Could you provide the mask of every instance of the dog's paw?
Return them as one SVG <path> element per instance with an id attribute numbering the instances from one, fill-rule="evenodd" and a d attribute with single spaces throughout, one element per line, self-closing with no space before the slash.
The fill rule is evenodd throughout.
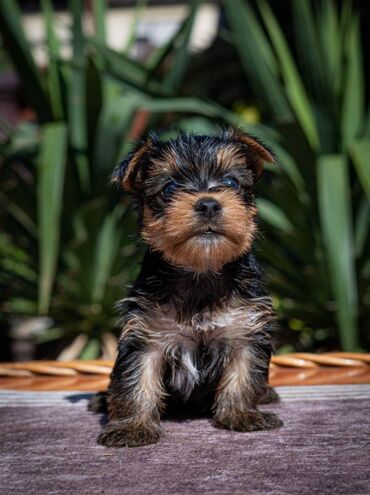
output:
<path id="1" fill-rule="evenodd" d="M 98 392 L 89 399 L 87 409 L 90 411 L 97 413 L 107 413 L 108 409 L 107 400 L 107 392 Z"/>
<path id="2" fill-rule="evenodd" d="M 258 414 L 252 419 L 251 424 L 251 430 L 246 431 L 261 430 L 266 430 L 279 428 L 283 426 L 283 422 L 276 414 L 269 412 L 262 412 L 258 411 Z"/>
<path id="3" fill-rule="evenodd" d="M 267 404 L 277 402 L 279 402 L 280 398 L 278 394 L 272 387 L 268 386 L 267 386 L 263 393 L 261 395 L 258 401 L 259 404 Z"/>
<path id="4" fill-rule="evenodd" d="M 249 411 L 245 411 L 241 413 L 228 416 L 221 418 L 214 417 L 216 427 L 237 431 L 244 432 L 274 429 L 283 426 L 283 422 L 274 413 L 264 412 L 256 410 L 251 410 Z"/>
<path id="5" fill-rule="evenodd" d="M 131 422 L 125 420 L 123 421 L 112 421 L 108 423 L 98 437 L 98 443 L 107 447 L 138 447 L 153 444 L 158 442 L 161 436 L 161 430 L 159 425 L 153 424 L 143 424 Z"/>

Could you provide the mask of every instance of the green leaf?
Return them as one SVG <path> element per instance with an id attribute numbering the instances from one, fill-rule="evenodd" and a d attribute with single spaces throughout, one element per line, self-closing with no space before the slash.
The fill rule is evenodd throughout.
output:
<path id="1" fill-rule="evenodd" d="M 225 0 L 225 8 L 227 16 L 232 32 L 232 36 L 240 57 L 242 65 L 248 77 L 262 99 L 268 104 L 273 115 L 278 119 L 285 122 L 292 120 L 293 116 L 277 74 L 274 69 L 278 66 L 269 43 L 252 9 L 249 4 L 240 0 Z"/>
<path id="2" fill-rule="evenodd" d="M 80 356 L 80 359 L 86 360 L 98 358 L 100 353 L 100 345 L 98 340 L 96 339 L 91 339 L 86 346 L 82 352 Z"/>
<path id="3" fill-rule="evenodd" d="M 15 244 L 12 239 L 5 234 L 0 233 L 0 280 L 7 273 L 11 274 L 13 280 L 19 277 L 31 282 L 37 282 L 37 274 L 30 264 L 30 259 L 27 252 Z"/>
<path id="4" fill-rule="evenodd" d="M 38 343 L 42 343 L 49 342 L 55 340 L 61 339 L 66 336 L 65 335 L 65 329 L 57 327 L 52 327 L 54 328 L 49 328 L 44 331 L 43 333 L 39 334 L 35 337 Z"/>
<path id="5" fill-rule="evenodd" d="M 43 125 L 42 131 L 40 153 L 38 160 L 38 187 L 37 192 L 38 212 L 40 276 L 39 281 L 39 313 L 43 314 L 48 312 L 56 270 L 59 250 L 60 232 L 60 220 L 62 207 L 63 189 L 66 162 L 67 134 L 66 124 L 61 123 L 53 123 Z"/>
<path id="6" fill-rule="evenodd" d="M 149 71 L 143 66 L 123 54 L 111 49 L 105 45 L 98 39 L 95 37 L 90 37 L 88 41 L 100 56 L 104 65 L 104 70 L 127 85 L 129 88 L 133 88 L 141 92 L 146 95 L 164 95 L 164 88 L 156 81 L 149 81 Z"/>
<path id="7" fill-rule="evenodd" d="M 94 180 L 105 182 L 107 178 L 112 171 L 118 160 L 124 136 L 126 135 L 131 127 L 134 114 L 139 105 L 139 101 L 136 95 L 130 95 L 111 98 L 103 107 L 98 120 L 94 151 Z"/>
<path id="8" fill-rule="evenodd" d="M 306 203 L 310 201 L 306 190 L 305 183 L 299 168 L 295 161 L 292 157 L 286 150 L 286 149 L 274 142 L 273 148 L 275 154 L 277 158 L 277 165 L 272 167 L 272 169 L 281 167 L 285 173 L 289 178 L 299 192 L 301 201 Z"/>
<path id="9" fill-rule="evenodd" d="M 293 1 L 291 3 L 293 24 L 299 59 L 301 66 L 306 78 L 316 95 L 322 94 L 326 88 L 325 83 L 326 83 L 325 74 L 326 68 L 323 63 L 323 53 L 324 47 L 320 44 L 319 33 L 319 28 L 322 24 L 321 19 L 314 15 L 312 2 L 309 0 L 300 0 L 299 2 Z M 333 83 L 330 80 L 330 85 Z"/>
<path id="10" fill-rule="evenodd" d="M 37 228 L 33 220 L 28 213 L 15 202 L 11 201 L 5 194 L 0 191 L 0 201 L 2 205 L 13 217 L 23 228 L 27 230 L 32 237 L 37 238 Z"/>
<path id="11" fill-rule="evenodd" d="M 172 61 L 170 66 L 164 77 L 163 83 L 166 91 L 173 94 L 178 90 L 183 79 L 184 74 L 187 67 L 190 55 L 189 52 L 189 42 L 195 19 L 199 6 L 203 0 L 190 0 L 190 9 L 186 19 L 186 23 L 179 42 L 179 46 L 176 47 L 171 55 Z"/>
<path id="12" fill-rule="evenodd" d="M 278 134 L 269 127 L 258 124 L 254 124 L 248 123 L 239 115 L 226 109 L 214 102 L 191 97 L 175 97 L 171 98 L 139 98 L 138 108 L 145 108 L 155 113 L 167 113 L 172 112 L 191 113 L 219 120 L 230 125 L 239 127 L 266 141 L 277 138 Z"/>
<path id="13" fill-rule="evenodd" d="M 324 71 L 326 78 L 326 87 L 334 85 L 336 95 L 340 94 L 342 79 L 341 75 L 342 67 L 342 58 L 343 40 L 341 36 L 338 14 L 338 10 L 334 5 L 333 0 L 326 0 L 322 2 L 318 18 L 319 33 L 321 42 L 319 46 L 316 45 L 317 49 L 321 46 L 322 56 L 320 59 L 320 65 L 318 65 L 319 59 L 316 60 L 316 67 L 311 65 L 311 69 L 315 70 Z M 311 54 L 315 51 L 306 49 L 307 55 Z M 299 11 L 301 7 L 296 4 L 296 10 Z"/>
<path id="14" fill-rule="evenodd" d="M 365 119 L 364 111 L 365 107 L 364 82 L 364 72 L 362 58 L 362 54 L 359 19 L 355 14 L 351 20 L 345 42 L 346 42 L 347 68 L 345 75 L 341 127 L 342 136 L 345 148 L 349 146 L 355 138 L 359 136 Z"/>
<path id="15" fill-rule="evenodd" d="M 350 154 L 355 167 L 359 178 L 363 188 L 366 193 L 368 198 L 370 198 L 370 139 L 361 139 L 353 142 L 350 148 Z"/>
<path id="16" fill-rule="evenodd" d="M 263 220 L 272 226 L 286 233 L 291 233 L 294 229 L 294 227 L 287 216 L 283 210 L 274 204 L 270 201 L 265 199 L 259 198 L 256 202 L 258 207 L 259 215 Z"/>
<path id="17" fill-rule="evenodd" d="M 369 234 L 370 216 L 370 202 L 368 198 L 364 197 L 360 203 L 356 217 L 355 231 L 354 242 L 355 247 L 356 259 L 360 257 L 364 251 L 364 248 L 366 244 L 366 240 Z"/>
<path id="18" fill-rule="evenodd" d="M 359 345 L 357 321 L 357 295 L 351 215 L 350 188 L 346 158 L 342 155 L 324 155 L 319 157 L 317 164 L 317 181 L 320 217 L 326 257 L 332 289 L 337 305 L 337 318 L 342 348 L 347 351 L 355 351 Z"/>
<path id="19" fill-rule="evenodd" d="M 271 9 L 266 1 L 262 0 L 259 3 L 260 11 L 276 52 L 285 84 L 286 90 L 290 103 L 301 126 L 312 148 L 318 150 L 320 143 L 314 116 L 312 110 L 312 106 L 300 77 L 287 43 L 282 31 Z"/>
<path id="20" fill-rule="evenodd" d="M 164 140 L 175 139 L 179 132 L 188 133 L 210 135 L 216 135 L 219 131 L 217 125 L 208 119 L 204 117 L 193 116 L 195 117 L 191 117 L 183 118 L 177 121 L 175 127 L 165 132 L 161 132 L 160 137 Z"/>
<path id="21" fill-rule="evenodd" d="M 117 97 L 108 104 L 104 109 L 99 121 L 99 131 L 97 132 L 96 163 L 104 165 L 104 157 L 106 157 L 105 162 L 109 168 L 111 161 L 112 151 L 107 144 L 108 135 L 110 132 L 110 143 L 112 142 L 112 138 L 116 131 L 112 132 L 116 125 L 121 137 L 130 120 L 133 112 L 139 109 L 145 109 L 155 114 L 172 113 L 176 112 L 183 113 L 190 113 L 222 121 L 234 126 L 238 126 L 265 140 L 276 138 L 277 133 L 266 126 L 259 124 L 252 124 L 246 123 L 244 119 L 238 115 L 213 102 L 190 97 L 156 98 L 147 97 L 132 93 L 125 96 Z M 109 122 L 113 115 L 115 116 L 109 129 Z"/>
<path id="22" fill-rule="evenodd" d="M 95 28 L 96 38 L 100 40 L 102 43 L 106 43 L 106 29 L 105 25 L 106 13 L 106 0 L 93 0 L 93 11 Z"/>
<path id="23" fill-rule="evenodd" d="M 60 54 L 60 49 L 59 42 L 55 34 L 54 29 L 53 14 L 54 16 L 52 5 L 50 0 L 41 0 L 41 4 L 44 20 L 46 26 L 47 44 L 49 54 L 48 77 L 48 85 L 52 109 L 54 118 L 58 120 L 63 118 L 62 94 L 61 83 L 61 78 L 60 65 L 58 61 Z"/>
<path id="24" fill-rule="evenodd" d="M 104 293 L 108 279 L 111 275 L 111 273 L 120 245 L 121 236 L 119 235 L 118 222 L 122 215 L 122 208 L 119 206 L 114 209 L 112 213 L 108 214 L 105 218 L 98 234 L 92 278 L 91 288 L 92 300 L 95 302 L 101 302 L 104 296 Z"/>
<path id="25" fill-rule="evenodd" d="M 131 24 L 127 44 L 124 51 L 128 56 L 137 39 L 137 27 L 141 16 L 147 5 L 148 0 L 137 0 L 135 5 L 133 18 Z"/>
<path id="26" fill-rule="evenodd" d="M 31 52 L 29 43 L 24 35 L 24 30 L 21 23 L 21 14 L 15 0 L 4 0 L 0 2 L 0 27 L 3 43 L 21 79 L 23 89 L 29 102 L 36 112 L 40 121 L 44 122 L 50 120 L 51 116 L 50 104 L 42 82 L 40 73 L 35 63 Z"/>
<path id="27" fill-rule="evenodd" d="M 108 100 L 108 90 L 103 77 L 96 58 L 89 56 L 86 65 L 85 88 L 85 97 L 86 111 L 87 127 L 88 143 L 87 150 L 89 163 L 93 164 L 93 152 L 96 142 L 98 121 L 104 102 Z M 92 177 L 92 185 L 94 185 L 94 178 Z"/>
<path id="28" fill-rule="evenodd" d="M 86 59 L 84 56 L 84 48 L 85 42 L 82 28 L 83 2 L 70 0 L 69 4 L 73 19 L 72 32 L 73 59 L 72 70 L 70 74 L 69 105 L 70 133 L 70 139 L 72 150 L 77 167 L 80 180 L 81 187 L 84 192 L 89 191 L 90 184 L 89 169 L 87 155 L 87 132 L 85 90 L 85 79 Z"/>
<path id="29" fill-rule="evenodd" d="M 364 131 L 363 136 L 365 137 L 369 137 L 370 139 L 370 107 L 369 107 L 367 112 L 365 125 L 364 127 Z"/>
<path id="30" fill-rule="evenodd" d="M 148 71 L 150 77 L 157 72 L 162 65 L 164 61 L 167 57 L 173 50 L 175 46 L 179 44 L 184 32 L 187 27 L 188 21 L 186 16 L 177 31 L 170 37 L 168 41 L 160 46 L 151 53 L 148 58 L 145 62 L 145 66 Z"/>
<path id="31" fill-rule="evenodd" d="M 37 314 L 37 305 L 34 300 L 30 300 L 25 298 L 20 298 L 14 297 L 9 302 L 9 311 L 11 314 L 24 315 L 28 317 L 31 315 Z"/>

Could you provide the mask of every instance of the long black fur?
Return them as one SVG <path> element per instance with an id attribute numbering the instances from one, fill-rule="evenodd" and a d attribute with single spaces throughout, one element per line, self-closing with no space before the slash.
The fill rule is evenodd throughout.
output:
<path id="1" fill-rule="evenodd" d="M 273 346 L 273 322 L 271 301 L 266 291 L 262 273 L 250 250 L 222 266 L 221 270 L 200 272 L 168 262 L 162 252 L 154 250 L 148 246 L 139 275 L 127 297 L 118 304 L 123 332 L 107 395 L 100 395 L 91 403 L 90 408 L 97 411 L 108 409 L 110 420 L 99 438 L 99 442 L 107 446 L 134 446 L 157 442 L 160 436 L 159 420 L 162 415 L 173 410 L 195 414 L 214 413 L 216 426 L 244 431 L 279 427 L 282 423 L 276 416 L 258 411 L 258 402 L 270 402 L 277 399 L 277 395 L 268 385 L 268 369 Z M 222 172 L 217 163 L 217 152 L 233 145 L 244 159 L 233 166 L 232 172 L 240 185 L 239 194 L 246 208 L 254 208 L 254 165 L 262 159 L 253 147 L 248 146 L 233 133 L 225 133 L 219 137 L 182 135 L 177 139 L 162 143 L 153 135 L 150 143 L 141 143 L 114 171 L 113 180 L 130 188 L 137 202 L 139 232 L 144 226 L 143 208 L 149 209 L 154 218 L 164 216 L 169 203 L 163 199 L 161 192 L 170 179 L 179 190 L 197 193 L 207 192 L 209 184 L 222 180 Z M 181 343 L 174 343 L 170 351 L 165 350 L 160 370 L 154 369 L 152 389 L 147 382 L 152 378 L 145 376 L 145 390 L 141 381 L 145 369 L 139 367 L 149 353 L 172 342 L 161 343 L 161 337 L 151 330 L 150 318 L 160 314 L 161 308 L 171 308 L 174 327 L 185 328 L 199 325 L 200 331 L 194 330 L 195 347 L 192 353 L 193 364 L 199 373 L 196 383 L 187 384 L 186 372 L 181 369 L 184 350 Z M 212 315 L 219 311 L 227 313 L 236 304 L 247 311 L 258 311 L 260 320 L 234 340 L 225 328 L 225 334 L 212 341 L 212 332 L 202 330 L 202 324 L 212 324 Z M 235 398 L 221 393 L 220 384 L 226 368 L 233 365 L 243 347 L 247 348 L 250 356 L 248 385 Z M 154 168 L 169 156 L 174 157 L 173 173 L 169 178 L 168 171 Z M 153 390 L 158 390 L 156 403 L 143 404 Z M 176 373 L 183 375 L 183 391 L 173 380 Z"/>

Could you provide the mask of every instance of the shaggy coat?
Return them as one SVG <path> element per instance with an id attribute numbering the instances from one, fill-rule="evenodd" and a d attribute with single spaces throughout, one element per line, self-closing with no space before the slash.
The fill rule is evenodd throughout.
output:
<path id="1" fill-rule="evenodd" d="M 160 419 L 164 413 L 178 412 L 186 414 L 212 414 L 215 426 L 240 431 L 276 428 L 283 424 L 274 414 L 258 411 L 257 404 L 278 398 L 268 386 L 268 369 L 273 346 L 272 332 L 274 317 L 270 298 L 265 290 L 261 272 L 251 252 L 256 230 L 253 184 L 261 175 L 264 162 L 274 162 L 271 153 L 255 138 L 234 130 L 217 137 L 183 135 L 164 143 L 153 137 L 141 144 L 115 171 L 113 181 L 134 195 L 137 202 L 139 233 L 148 246 L 139 276 L 127 297 L 119 303 L 122 332 L 107 397 L 96 398 L 91 407 L 97 411 L 106 400 L 109 420 L 99 437 L 98 442 L 107 446 L 137 446 L 157 442 L 161 436 Z"/>

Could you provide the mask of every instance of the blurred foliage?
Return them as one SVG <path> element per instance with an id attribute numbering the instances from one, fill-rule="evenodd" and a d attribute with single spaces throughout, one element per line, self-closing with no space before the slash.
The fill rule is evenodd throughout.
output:
<path id="1" fill-rule="evenodd" d="M 272 145 L 280 165 L 271 167 L 261 188 L 260 210 L 262 235 L 258 247 L 266 267 L 278 314 L 287 332 L 283 340 L 301 349 L 357 348 L 369 346 L 370 266 L 367 255 L 369 246 L 369 187 L 370 115 L 366 112 L 359 18 L 346 0 L 340 10 L 331 0 L 290 2 L 296 36 L 293 50 L 268 2 L 259 0 L 255 9 L 247 0 L 224 0 L 228 27 L 222 34 L 228 45 L 238 53 L 225 73 L 222 63 L 215 67 L 220 86 L 206 86 L 213 73 L 209 66 L 195 66 L 189 51 L 189 39 L 200 0 L 189 2 L 189 14 L 171 39 L 142 63 L 131 58 L 129 47 L 121 53 L 110 48 L 105 43 L 105 1 L 94 0 L 95 35 L 87 35 L 82 27 L 83 1 L 70 1 L 72 58 L 62 58 L 54 26 L 51 0 L 41 0 L 47 36 L 48 66 L 46 72 L 37 68 L 21 26 L 20 13 L 14 0 L 0 2 L 0 23 L 3 45 L 21 80 L 29 104 L 36 114 L 33 122 L 21 122 L 15 130 L 1 122 L 2 132 L 8 137 L 1 143 L 0 198 L 4 228 L 0 236 L 0 264 L 1 304 L 4 315 L 49 315 L 52 325 L 40 335 L 43 340 L 71 341 L 82 334 L 87 337 L 78 354 L 84 358 L 96 357 L 104 346 L 104 336 L 114 328 L 114 302 L 123 296 L 123 287 L 135 276 L 142 251 L 135 238 L 135 215 L 126 196 L 121 198 L 109 187 L 109 175 L 120 156 L 128 151 L 131 139 L 155 127 L 168 137 L 178 129 L 209 133 L 221 122 L 246 127 Z M 235 65 L 248 85 L 248 97 L 234 84 L 228 85 Z M 270 127 L 252 124 L 262 113 Z M 212 101 L 219 89 L 226 88 L 220 103 Z M 129 46 L 133 44 L 135 30 L 133 26 Z"/>
<path id="2" fill-rule="evenodd" d="M 124 295 L 124 287 L 134 278 L 142 252 L 135 238 L 135 215 L 128 197 L 122 197 L 109 186 L 109 176 L 120 157 L 128 151 L 132 138 L 154 126 L 167 128 L 175 120 L 179 129 L 187 130 L 202 129 L 207 133 L 213 128 L 210 119 L 215 122 L 244 123 L 238 116 L 215 104 L 181 94 L 180 85 L 189 60 L 189 39 L 199 1 L 190 2 L 188 16 L 167 44 L 154 51 L 146 63 L 139 63 L 128 55 L 111 49 L 105 44 L 105 2 L 98 0 L 94 3 L 95 21 L 95 35 L 87 36 L 83 29 L 83 1 L 70 1 L 72 58 L 62 58 L 54 27 L 54 14 L 50 0 L 40 1 L 44 19 L 49 62 L 46 72 L 36 66 L 21 24 L 21 14 L 15 0 L 0 2 L 0 25 L 3 44 L 19 76 L 29 104 L 36 114 L 33 122 L 21 122 L 13 131 L 3 121 L 2 130 L 7 138 L 1 143 L 0 198 L 4 228 L 0 236 L 0 259 L 1 307 L 3 315 L 33 316 L 50 314 L 52 325 L 38 336 L 43 342 L 62 339 L 67 343 L 82 335 L 87 335 L 86 346 L 80 349 L 82 357 L 91 358 L 100 354 L 104 335 L 113 329 L 115 317 L 114 303 Z"/>
<path id="3" fill-rule="evenodd" d="M 342 350 L 353 350 L 369 345 L 370 275 L 369 247 L 370 163 L 367 158 L 370 142 L 370 113 L 365 100 L 365 80 L 360 21 L 350 2 L 344 1 L 340 7 L 331 0 L 316 2 L 306 0 L 290 1 L 294 38 L 287 41 L 284 29 L 267 0 L 258 0 L 256 10 L 252 9 L 250 3 L 242 0 L 224 0 L 232 42 L 237 50 L 245 73 L 254 90 L 265 116 L 279 132 L 283 149 L 275 146 L 283 172 L 266 186 L 259 204 L 260 214 L 263 219 L 265 240 L 262 244 L 262 256 L 267 264 L 272 291 L 277 295 L 277 310 L 290 329 L 301 332 L 301 346 L 317 348 L 335 345 L 338 333 Z"/>

